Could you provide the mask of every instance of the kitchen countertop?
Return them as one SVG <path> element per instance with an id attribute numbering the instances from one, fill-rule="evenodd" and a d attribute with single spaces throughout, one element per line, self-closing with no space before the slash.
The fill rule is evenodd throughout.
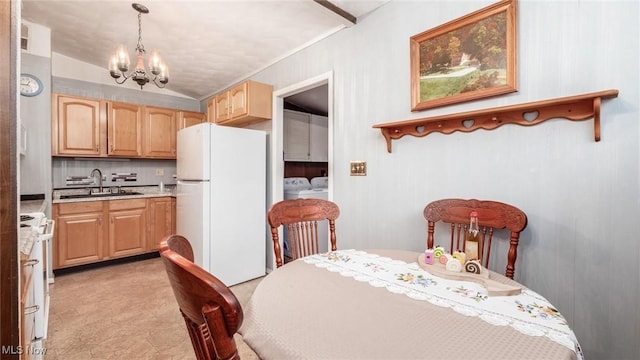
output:
<path id="1" fill-rule="evenodd" d="M 54 198 L 53 203 L 73 203 L 78 202 L 101 201 L 113 200 L 146 198 L 163 197 L 175 197 L 175 186 L 165 186 L 164 192 L 160 192 L 158 186 L 143 186 L 141 187 L 136 187 L 122 188 L 122 190 L 127 191 L 139 192 L 139 195 L 121 195 L 115 194 L 112 196 L 106 196 L 82 198 L 58 199 L 62 195 L 68 195 L 86 193 L 87 189 L 86 188 L 80 189 L 68 189 L 54 190 Z"/>

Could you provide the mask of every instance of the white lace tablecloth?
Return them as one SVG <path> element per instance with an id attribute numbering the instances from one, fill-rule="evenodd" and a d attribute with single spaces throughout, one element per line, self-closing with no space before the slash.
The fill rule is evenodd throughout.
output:
<path id="1" fill-rule="evenodd" d="M 344 250 L 295 260 L 275 270 L 260 282 L 244 309 L 244 322 L 239 332 L 245 341 L 263 360 L 308 359 L 318 360 L 399 359 L 539 360 L 544 359 L 573 360 L 582 358 L 577 342 L 563 317 L 541 296 L 527 289 L 518 296 L 488 297 L 483 287 L 474 283 L 441 279 L 421 269 L 416 263 L 419 253 L 399 250 Z M 490 273 L 493 280 L 514 283 L 498 274 Z"/>
<path id="2" fill-rule="evenodd" d="M 378 287 L 386 288 L 389 292 L 405 295 L 415 300 L 426 301 L 438 306 L 449 308 L 465 316 L 476 316 L 488 323 L 499 326 L 510 326 L 524 334 L 532 336 L 544 336 L 574 351 L 582 358 L 579 344 L 573 332 L 560 312 L 542 296 L 526 288 L 519 295 L 505 296 L 488 296 L 486 288 L 475 282 L 445 279 L 431 274 L 419 266 L 417 262 L 410 263 L 356 250 L 341 250 L 333 252 L 318 254 L 303 258 L 305 262 L 327 270 Z"/>

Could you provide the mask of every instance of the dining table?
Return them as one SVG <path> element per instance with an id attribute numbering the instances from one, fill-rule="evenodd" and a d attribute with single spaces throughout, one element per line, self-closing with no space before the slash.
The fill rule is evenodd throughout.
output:
<path id="1" fill-rule="evenodd" d="M 273 270 L 259 283 L 244 310 L 244 322 L 239 331 L 245 341 L 262 360 L 303 359 L 488 359 L 583 359 L 581 348 L 567 321 L 554 306 L 541 295 L 500 274 L 490 271 L 488 276 L 493 281 L 520 289 L 512 295 L 489 295 L 484 283 L 437 276 L 429 272 L 419 258 L 425 254 L 413 251 L 381 249 L 369 250 L 350 249 L 317 254 L 298 259 Z"/>

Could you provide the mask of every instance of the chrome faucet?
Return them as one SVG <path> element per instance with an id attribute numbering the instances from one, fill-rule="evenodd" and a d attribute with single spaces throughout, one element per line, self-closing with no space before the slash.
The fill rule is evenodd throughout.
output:
<path id="1" fill-rule="evenodd" d="M 99 177 L 98 180 L 99 188 L 99 192 L 101 193 L 103 192 L 102 175 L 101 171 L 97 168 L 92 170 L 90 175 L 91 177 L 95 177 L 95 172 L 97 172 Z"/>

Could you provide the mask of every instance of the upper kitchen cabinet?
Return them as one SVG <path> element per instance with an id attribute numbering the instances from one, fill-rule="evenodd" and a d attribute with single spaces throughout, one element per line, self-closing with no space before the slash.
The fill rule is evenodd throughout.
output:
<path id="1" fill-rule="evenodd" d="M 205 113 L 195 112 L 183 111 L 179 111 L 178 116 L 178 130 L 194 125 L 205 122 L 207 122 L 207 117 Z"/>
<path id="2" fill-rule="evenodd" d="M 228 92 L 226 92 L 217 95 L 210 99 L 208 109 L 209 115 L 213 122 L 220 124 L 228 120 L 230 107 L 229 106 L 229 96 Z"/>
<path id="3" fill-rule="evenodd" d="M 52 156 L 69 156 L 80 157 L 84 156 L 95 157 L 103 156 L 106 151 L 106 129 L 105 102 L 101 100 L 54 94 L 52 103 L 54 108 L 52 112 L 53 116 L 52 123 Z"/>
<path id="4" fill-rule="evenodd" d="M 310 158 L 310 129 L 309 125 L 310 119 L 310 114 L 287 110 L 284 110 L 283 119 L 283 141 L 284 161 L 308 161 Z"/>
<path id="5" fill-rule="evenodd" d="M 206 121 L 206 115 L 203 113 L 135 104 L 123 102 L 109 101 L 53 93 L 52 128 L 52 156 L 83 157 L 153 158 L 158 159 L 176 159 L 176 134 L 179 129 Z"/>
<path id="6" fill-rule="evenodd" d="M 283 119 L 283 132 L 284 136 L 283 141 L 284 161 L 328 162 L 328 117 L 289 110 L 284 110 Z"/>
<path id="7" fill-rule="evenodd" d="M 108 110 L 108 149 L 107 153 L 109 156 L 132 157 L 138 157 L 142 156 L 142 107 L 135 104 L 115 102 L 108 102 L 107 106 Z"/>
<path id="8" fill-rule="evenodd" d="M 313 114 L 310 119 L 310 146 L 310 161 L 315 162 L 328 162 L 328 117 Z"/>
<path id="9" fill-rule="evenodd" d="M 144 107 L 143 146 L 143 156 L 149 158 L 154 158 L 175 159 L 176 155 L 177 111 L 169 109 L 146 106 Z"/>
<path id="10" fill-rule="evenodd" d="M 241 126 L 260 121 L 271 119 L 272 113 L 272 98 L 273 86 L 249 80 L 233 87 L 227 91 L 217 95 L 208 102 L 210 119 L 213 118 L 215 123 L 222 125 L 233 126 Z"/>

